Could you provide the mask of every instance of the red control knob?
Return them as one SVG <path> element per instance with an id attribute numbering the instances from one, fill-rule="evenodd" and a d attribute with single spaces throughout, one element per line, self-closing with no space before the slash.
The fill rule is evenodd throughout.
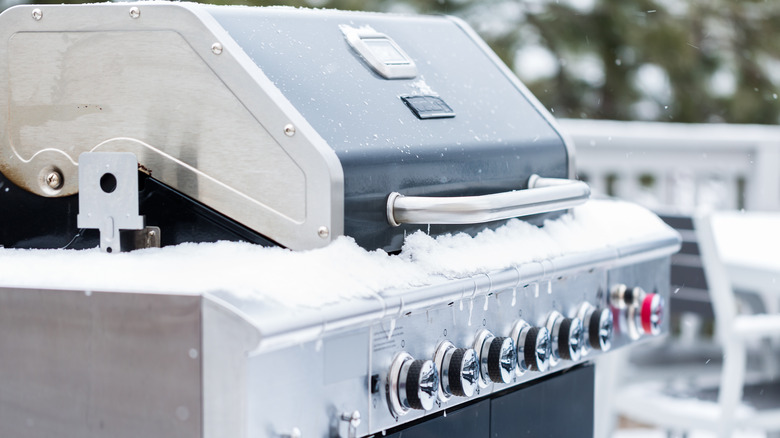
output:
<path id="1" fill-rule="evenodd" d="M 663 297 L 658 294 L 650 293 L 645 296 L 641 304 L 640 317 L 642 329 L 646 334 L 656 335 L 660 333 L 661 327 L 663 320 L 663 314 L 664 302 Z"/>

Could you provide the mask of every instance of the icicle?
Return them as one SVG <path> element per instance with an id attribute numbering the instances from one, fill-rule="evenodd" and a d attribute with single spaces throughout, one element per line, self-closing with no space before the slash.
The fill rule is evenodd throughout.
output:
<path id="1" fill-rule="evenodd" d="M 468 322 L 468 326 L 471 326 L 472 324 L 473 305 L 473 300 L 470 300 L 469 305 L 469 313 Z"/>
<path id="2" fill-rule="evenodd" d="M 396 321 L 395 319 L 391 319 L 390 324 L 390 326 L 387 337 L 388 341 L 392 336 L 396 326 Z"/>
<path id="3" fill-rule="evenodd" d="M 513 307 L 516 305 L 517 297 L 517 289 L 515 288 L 513 288 L 512 295 L 511 307 Z"/>

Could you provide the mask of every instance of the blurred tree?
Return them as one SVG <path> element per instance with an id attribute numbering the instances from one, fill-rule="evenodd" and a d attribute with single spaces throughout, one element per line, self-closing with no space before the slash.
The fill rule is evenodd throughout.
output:
<path id="1" fill-rule="evenodd" d="M 456 15 L 469 22 L 547 107 L 557 116 L 625 120 L 634 119 L 685 122 L 780 123 L 780 2 L 771 0 L 389 0 L 216 0 L 222 4 L 281 5 L 359 10 Z M 15 4 L 21 0 L 0 0 L 0 9 Z M 43 0 L 44 3 L 59 3 L 63 0 Z"/>

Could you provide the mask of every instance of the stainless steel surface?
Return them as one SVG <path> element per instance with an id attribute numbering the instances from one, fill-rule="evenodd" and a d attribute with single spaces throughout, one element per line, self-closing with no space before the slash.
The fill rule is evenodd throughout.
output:
<path id="1" fill-rule="evenodd" d="M 120 252 L 120 230 L 140 230 L 144 228 L 144 218 L 139 215 L 138 184 L 138 163 L 134 154 L 123 152 L 101 153 L 82 153 L 79 157 L 79 178 L 81 191 L 79 201 L 78 227 L 85 229 L 98 229 L 100 233 L 100 249 L 105 252 Z"/>
<path id="2" fill-rule="evenodd" d="M 464 224 L 481 223 L 566 209 L 582 204 L 590 197 L 590 190 L 585 182 L 552 178 L 542 178 L 535 175 L 529 179 L 529 189 L 478 196 L 452 197 L 428 197 L 406 196 L 394 192 L 390 194 L 387 203 L 387 217 L 390 224 L 396 227 L 403 223 L 416 224 Z"/>
<path id="3" fill-rule="evenodd" d="M 430 411 L 411 410 L 400 416 L 390 406 L 397 391 L 400 366 L 391 372 L 396 355 L 430 361 L 443 340 L 458 346 L 473 345 L 480 329 L 507 336 L 520 318 L 536 328 L 544 325 L 551 308 L 563 316 L 575 317 L 584 301 L 597 308 L 608 306 L 608 292 L 618 283 L 668 294 L 669 256 L 622 266 L 620 258 L 595 258 L 602 261 L 590 267 L 580 265 L 579 257 L 570 254 L 546 266 L 531 263 L 505 272 L 467 279 L 469 284 L 455 280 L 439 286 L 386 294 L 384 305 L 379 299 L 351 300 L 314 309 L 289 309 L 217 292 L 201 297 L 68 291 L 24 291 L 0 289 L 0 380 L 11 383 L 0 394 L 0 436 L 23 436 L 60 435 L 87 436 L 101 418 L 124 422 L 144 418 L 144 426 L 132 429 L 157 437 L 174 427 L 202 427 L 187 423 L 195 419 L 203 427 L 180 436 L 287 437 L 297 430 L 300 436 L 330 436 L 334 430 L 346 437 L 349 425 L 340 419 L 343 413 L 360 411 L 362 417 L 355 436 L 368 436 L 555 373 L 585 360 L 561 362 L 543 372 L 513 373 L 509 383 L 488 382 L 469 396 L 436 401 Z M 88 379 L 102 380 L 100 398 L 72 396 L 73 387 L 86 392 Z M 617 348 L 632 343 L 622 324 L 616 328 L 613 344 Z M 197 411 L 182 402 L 165 401 L 197 391 Z M 131 336 L 116 346 L 117 357 L 108 351 L 104 339 Z M 187 322 L 180 331 L 168 331 L 165 321 Z M 76 311 L 80 303 L 101 303 L 89 312 Z M 27 432 L 26 418 L 36 418 L 35 432 Z M 43 376 L 53 376 L 41 379 L 47 390 L 29 390 Z M 115 416 L 87 417 L 84 412 L 108 412 Z M 153 306 L 150 314 L 147 302 L 170 302 L 170 307 Z M 653 255 L 664 242 L 661 238 L 647 249 Z M 24 416 L 17 406 L 36 406 Z M 75 413 L 68 417 L 48 416 L 62 411 Z M 408 308 L 394 304 L 396 298 L 409 304 Z M 111 357 L 113 362 L 95 361 L 97 357 Z M 63 394 L 59 399 L 45 399 L 52 393 Z M 668 330 L 668 321 L 661 321 L 661 332 Z M 158 406 L 148 418 L 147 406 Z M 587 359 L 603 353 L 594 349 Z M 10 293 L 15 302 L 1 299 Z M 127 388 L 118 393 L 112 384 Z M 105 323 L 116 327 L 106 332 Z M 655 338 L 651 335 L 642 335 L 641 340 Z M 83 327 L 75 332 L 67 327 Z"/>
<path id="4" fill-rule="evenodd" d="M 107 436 L 118 438 L 136 438 L 140 436 L 189 438 L 202 436 L 203 416 L 200 354 L 193 358 L 192 351 L 200 353 L 201 297 L 72 290 L 0 289 L 0 378 L 3 388 L 0 392 L 0 436 L 19 438 L 61 437 L 68 438 Z"/>
<path id="5" fill-rule="evenodd" d="M 325 142 L 214 19 L 196 5 L 167 3 L 163 4 L 138 4 L 139 18 L 129 20 L 127 6 L 118 4 L 90 5 L 87 10 L 74 6 L 13 7 L 0 15 L 0 107 L 0 171 L 17 185 L 42 196 L 66 196 L 78 192 L 77 157 L 83 151 L 121 151 L 134 153 L 154 178 L 292 249 L 321 247 L 343 232 L 343 176 L 339 159 Z M 41 169 L 55 167 L 63 174 L 63 185 L 56 193 L 39 187 Z M 290 123 L 296 126 L 297 135 L 288 138 L 281 128 Z M 219 41 L 224 50 L 218 58 L 212 52 L 213 41 Z M 319 237 L 318 229 L 324 225 L 331 231 L 328 238 Z M 46 15 L 46 20 L 29 20 L 30 15 Z M 169 75 L 169 71 L 186 71 L 187 75 Z"/>

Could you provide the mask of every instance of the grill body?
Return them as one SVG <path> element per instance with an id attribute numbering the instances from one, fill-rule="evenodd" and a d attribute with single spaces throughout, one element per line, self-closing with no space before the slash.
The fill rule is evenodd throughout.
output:
<path id="1" fill-rule="evenodd" d="M 20 285 L 0 277 L 0 436 L 147 436 L 201 438 L 427 436 L 591 436 L 593 425 L 593 357 L 668 333 L 660 302 L 669 297 L 669 256 L 679 248 L 679 235 L 664 227 L 606 243 L 560 246 L 574 249 L 457 273 L 410 276 L 405 286 L 370 289 L 370 293 L 350 293 L 377 280 L 361 270 L 379 257 L 420 268 L 424 263 L 373 251 L 398 252 L 413 232 L 478 234 L 522 215 L 525 235 L 552 246 L 536 225 L 565 228 L 578 218 L 562 213 L 590 196 L 588 188 L 574 178 L 574 153 L 550 115 L 473 32 L 459 19 L 327 11 L 142 2 L 127 4 L 19 6 L 0 14 L 0 246 L 0 253 L 18 248 L 90 248 L 116 237 L 115 218 L 156 227 L 160 245 L 235 239 L 307 252 L 267 249 L 249 269 L 232 274 L 247 281 L 237 287 L 224 272 L 225 285 L 177 290 L 165 280 L 185 280 L 211 267 L 208 260 L 195 267 L 172 263 L 149 266 L 118 257 L 102 261 L 138 270 L 128 279 L 96 288 L 79 280 L 103 277 L 102 267 L 78 266 L 54 286 L 31 280 Z M 319 284 L 295 282 L 320 267 L 304 263 L 278 268 L 289 275 L 269 294 L 255 293 L 257 286 L 278 273 L 264 269 L 265 255 L 313 254 L 349 245 L 351 236 L 363 258 L 344 279 L 323 272 Z M 448 353 L 438 348 L 449 343 L 476 358 L 469 369 L 446 368 L 461 378 L 459 396 L 447 396 L 437 385 Z M 286 293 L 316 293 L 320 286 L 335 286 L 345 291 L 321 305 L 284 303 Z M 43 273 L 56 258 L 73 252 L 36 252 Z M 507 258 L 533 249 L 523 241 L 503 251 Z M 100 152 L 120 170 L 101 175 Z M 515 366 L 515 355 L 538 363 L 524 372 Z M 127 195 L 128 205 L 112 205 L 113 189 Z M 583 234 L 599 226 L 580 218 Z M 80 228 L 78 215 L 101 230 Z M 114 177 L 115 188 L 102 187 L 106 175 Z M 247 245 L 240 249 L 247 256 L 258 247 Z M 82 172 L 101 184 L 88 186 Z M 534 352 L 526 356 L 514 343 Z"/>

